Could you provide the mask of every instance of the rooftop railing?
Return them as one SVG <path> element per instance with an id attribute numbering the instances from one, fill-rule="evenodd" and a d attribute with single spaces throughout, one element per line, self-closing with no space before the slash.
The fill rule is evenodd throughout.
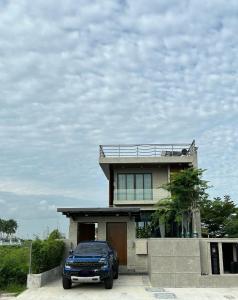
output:
<path id="1" fill-rule="evenodd" d="M 175 156 L 191 156 L 196 149 L 195 144 L 195 140 L 190 144 L 145 144 L 123 145 L 99 145 L 99 152 L 100 158 L 111 157 L 152 157 Z"/>

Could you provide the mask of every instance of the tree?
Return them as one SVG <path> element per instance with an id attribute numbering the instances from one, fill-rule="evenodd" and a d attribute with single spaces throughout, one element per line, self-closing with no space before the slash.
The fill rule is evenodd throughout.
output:
<path id="1" fill-rule="evenodd" d="M 7 235 L 11 235 L 15 233 L 16 233 L 17 228 L 18 226 L 17 222 L 13 219 L 10 219 L 6 221 L 6 233 Z"/>
<path id="2" fill-rule="evenodd" d="M 237 238 L 238 236 L 238 216 L 236 212 L 235 214 L 230 217 L 227 221 L 224 227 L 224 231 L 225 235 L 226 236 L 234 238 Z"/>
<path id="3" fill-rule="evenodd" d="M 156 230 L 159 226 L 161 238 L 162 237 L 165 237 L 166 231 L 166 226 L 172 215 L 173 211 L 173 207 L 171 199 L 167 198 L 169 199 L 163 199 L 159 201 L 156 205 L 157 209 L 156 210 L 152 215 L 151 217 L 152 223 L 152 227 L 153 225 Z"/>
<path id="4" fill-rule="evenodd" d="M 163 186 L 165 189 L 171 193 L 171 197 L 165 199 L 171 201 L 171 206 L 170 210 L 174 213 L 175 220 L 182 231 L 177 235 L 190 235 L 190 225 L 195 218 L 195 214 L 199 209 L 202 203 L 207 200 L 208 196 L 206 191 L 208 187 L 207 181 L 203 180 L 202 177 L 203 173 L 205 170 L 193 168 L 188 168 L 171 174 L 171 178 L 169 183 Z M 195 225 L 196 223 L 194 220 L 194 235 L 197 230 Z M 159 215 L 159 212 L 154 213 Z"/>
<path id="5" fill-rule="evenodd" d="M 16 231 L 18 226 L 16 221 L 13 219 L 6 220 L 2 219 L 0 219 L 0 227 L 1 237 L 3 237 L 5 233 L 8 236 L 14 234 Z"/>
<path id="6" fill-rule="evenodd" d="M 3 236 L 4 228 L 4 220 L 2 219 L 0 219 L 0 235 L 1 233 L 0 238 L 4 237 Z"/>
<path id="7" fill-rule="evenodd" d="M 58 229 L 53 230 L 51 233 L 50 233 L 48 238 L 49 240 L 62 239 L 63 237 L 61 233 L 60 233 Z"/>
<path id="8" fill-rule="evenodd" d="M 235 203 L 231 199 L 229 195 L 225 195 L 223 199 L 217 197 L 212 200 L 207 200 L 202 203 L 201 210 L 201 216 L 202 226 L 210 237 L 222 237 L 228 233 L 233 234 L 236 227 L 237 220 L 233 216 L 237 210 Z"/>

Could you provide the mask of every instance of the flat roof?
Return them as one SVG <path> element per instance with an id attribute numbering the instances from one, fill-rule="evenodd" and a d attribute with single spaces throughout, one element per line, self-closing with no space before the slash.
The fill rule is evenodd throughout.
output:
<path id="1" fill-rule="evenodd" d="M 60 212 L 68 217 L 83 216 L 87 217 L 88 216 L 139 216 L 140 214 L 140 208 L 136 207 L 126 207 L 122 208 L 112 207 L 107 207 L 105 208 L 57 208 L 57 212 Z"/>
<path id="2" fill-rule="evenodd" d="M 124 145 L 99 145 L 99 163 L 104 173 L 109 180 L 110 176 L 110 167 L 114 168 L 116 166 L 122 166 L 129 165 L 134 166 L 138 165 L 142 166 L 146 164 L 155 166 L 156 164 L 160 165 L 165 164 L 165 165 L 180 164 L 188 164 L 197 167 L 197 148 L 195 145 L 195 140 L 193 140 L 192 143 L 182 144 L 146 144 Z"/>

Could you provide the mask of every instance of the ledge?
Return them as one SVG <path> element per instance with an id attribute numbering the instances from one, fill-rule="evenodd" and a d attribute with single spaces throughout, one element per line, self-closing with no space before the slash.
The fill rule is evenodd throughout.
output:
<path id="1" fill-rule="evenodd" d="M 27 277 L 27 288 L 30 289 L 39 288 L 59 278 L 61 274 L 62 268 L 63 267 L 59 266 L 57 267 L 45 272 L 37 274 L 28 274 Z"/>

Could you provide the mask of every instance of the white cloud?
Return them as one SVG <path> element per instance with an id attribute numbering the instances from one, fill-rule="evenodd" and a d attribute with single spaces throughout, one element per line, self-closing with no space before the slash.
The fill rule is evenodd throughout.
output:
<path id="1" fill-rule="evenodd" d="M 50 203 L 56 197 L 63 197 L 65 206 L 68 201 L 76 206 L 84 204 L 107 205 L 107 182 L 97 163 L 99 143 L 144 143 L 189 142 L 195 137 L 198 143 L 201 166 L 208 169 L 208 176 L 215 186 L 210 193 L 230 193 L 236 201 L 238 194 L 238 189 L 234 183 L 238 175 L 233 163 L 236 159 L 237 138 L 236 133 L 238 110 L 238 71 L 237 1 L 213 0 L 209 1 L 165 0 L 148 2 L 144 0 L 128 1 L 72 1 L 37 1 L 21 0 L 1 2 L 0 19 L 0 86 L 0 136 L 1 140 L 0 159 L 0 191 L 2 195 L 14 194 L 14 202 L 24 203 L 24 197 L 32 197 L 38 201 L 46 201 L 40 207 L 51 211 L 58 202 Z M 38 216 L 44 216 L 45 212 L 39 212 Z M 29 213 L 34 208 L 29 206 Z"/>

